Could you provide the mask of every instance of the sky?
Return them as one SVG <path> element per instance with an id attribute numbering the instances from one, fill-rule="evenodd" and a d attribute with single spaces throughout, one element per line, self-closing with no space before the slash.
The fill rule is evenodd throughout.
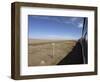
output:
<path id="1" fill-rule="evenodd" d="M 32 15 L 28 15 L 28 38 L 31 39 L 50 39 L 65 40 L 79 40 L 77 39 L 81 38 L 82 34 L 83 22 L 84 17 L 71 17 L 67 16 L 69 17 L 65 16 L 44 16 Z"/>

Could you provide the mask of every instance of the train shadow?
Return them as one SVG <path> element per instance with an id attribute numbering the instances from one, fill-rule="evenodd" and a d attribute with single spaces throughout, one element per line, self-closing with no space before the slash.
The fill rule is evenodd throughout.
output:
<path id="1" fill-rule="evenodd" d="M 78 40 L 75 46 L 74 46 L 71 52 L 69 52 L 69 54 L 60 61 L 57 65 L 68 65 L 71 64 L 69 65 L 74 64 L 83 64 L 84 63 L 83 58 L 82 51 L 82 47 L 79 41 Z"/>

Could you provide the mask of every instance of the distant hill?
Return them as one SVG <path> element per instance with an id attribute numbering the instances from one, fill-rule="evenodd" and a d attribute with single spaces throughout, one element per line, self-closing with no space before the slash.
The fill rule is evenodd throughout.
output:
<path id="1" fill-rule="evenodd" d="M 54 43 L 61 42 L 65 42 L 69 43 L 72 42 L 70 43 L 75 42 L 77 41 L 75 40 L 60 40 L 48 39 L 29 39 L 28 42 L 28 44 L 37 44 L 48 43 L 52 43 L 56 42 Z"/>

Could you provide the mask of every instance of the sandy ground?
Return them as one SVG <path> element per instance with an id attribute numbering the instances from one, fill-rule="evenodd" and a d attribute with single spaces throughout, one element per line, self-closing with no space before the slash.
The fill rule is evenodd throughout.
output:
<path id="1" fill-rule="evenodd" d="M 72 49 L 75 45 L 76 43 L 76 41 L 70 40 L 55 40 L 57 41 L 51 40 L 41 40 L 29 39 L 28 46 L 28 66 L 44 66 L 51 65 L 55 65 L 65 57 Z"/>

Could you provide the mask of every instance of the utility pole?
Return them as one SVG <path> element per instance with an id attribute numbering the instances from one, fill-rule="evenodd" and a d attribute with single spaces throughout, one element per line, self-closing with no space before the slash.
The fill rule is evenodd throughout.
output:
<path id="1" fill-rule="evenodd" d="M 52 57 L 54 57 L 55 51 L 54 53 L 55 47 L 55 43 L 51 43 L 52 47 Z"/>

